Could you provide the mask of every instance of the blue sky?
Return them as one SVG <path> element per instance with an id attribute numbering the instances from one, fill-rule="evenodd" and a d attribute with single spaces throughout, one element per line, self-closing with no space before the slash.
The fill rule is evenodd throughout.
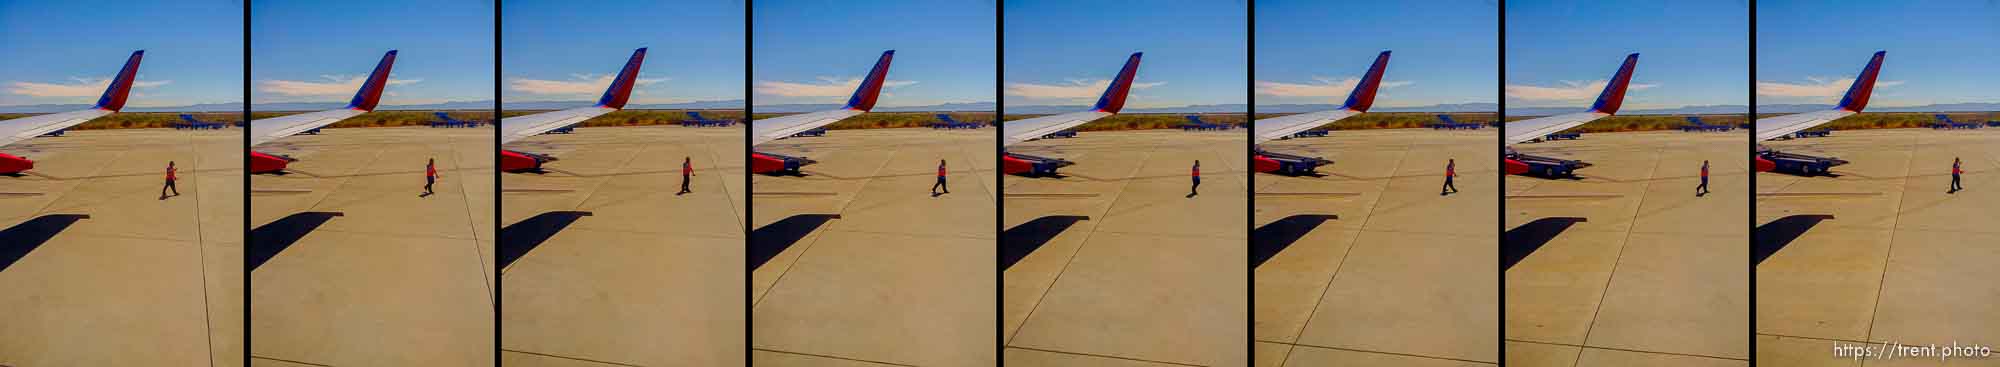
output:
<path id="1" fill-rule="evenodd" d="M 503 96 L 506 102 L 553 101 L 595 102 L 636 48 L 649 47 L 631 103 L 677 103 L 699 101 L 741 100 L 744 92 L 744 3 L 740 0 L 716 1 L 640 1 L 592 2 L 588 7 L 565 1 L 516 1 L 502 2 Z"/>
<path id="2" fill-rule="evenodd" d="M 1209 104 L 1246 104 L 1248 7 L 1242 1 L 1214 0 L 1035 1 L 1019 0 L 1005 2 L 1005 77 L 1007 105 L 1090 105 L 1100 94 L 1131 52 L 1145 52 L 1126 107 L 1151 108 Z"/>
<path id="3" fill-rule="evenodd" d="M 1498 102 L 1498 5 L 1486 0 L 1341 2 L 1279 0 L 1257 2 L 1256 95 L 1258 105 L 1291 104 L 1341 104 L 1380 51 L 1393 51 L 1374 106 L 1395 107 L 1415 107 L 1457 103 Z"/>
<path id="4" fill-rule="evenodd" d="M 323 1 L 255 1 L 251 3 L 252 59 L 252 96 L 254 103 L 295 102 L 347 102 L 384 52 L 393 49 L 400 51 L 381 105 L 427 104 L 454 101 L 489 101 L 493 100 L 494 42 L 494 10 L 490 1 L 462 0 L 395 1 L 389 0 L 331 0 Z"/>
<path id="5" fill-rule="evenodd" d="M 1749 101 L 1749 15 L 1746 1 L 1732 0 L 1641 1 L 1562 0 L 1556 1 L 1511 1 L 1507 3 L 1507 107 L 1574 107 L 1579 111 L 1587 109 L 1628 53 L 1642 53 L 1624 103 L 1625 109 L 1649 109 L 1707 105 L 1747 105 Z"/>
<path id="6" fill-rule="evenodd" d="M 922 106 L 946 103 L 992 102 L 995 88 L 995 4 L 986 0 L 833 1 L 796 0 L 760 0 L 752 3 L 754 33 L 752 39 L 753 104 L 760 105 L 809 103 L 822 104 L 844 103 L 884 50 L 896 50 L 878 106 Z"/>
<path id="7" fill-rule="evenodd" d="M 131 107 L 168 107 L 207 103 L 240 103 L 242 99 L 242 2 L 208 0 L 164 1 L 0 1 L 0 101 L 2 106 L 41 104 L 93 104 L 133 50 L 147 50 L 127 104 Z"/>
<path id="8" fill-rule="evenodd" d="M 1869 107 L 1917 106 L 1943 103 L 2000 102 L 2000 42 L 2000 2 L 1981 0 L 1892 2 L 1852 1 L 1788 1 L 1766 0 L 1758 2 L 1758 104 L 1804 103 L 1833 105 L 1876 51 L 1887 51 Z"/>

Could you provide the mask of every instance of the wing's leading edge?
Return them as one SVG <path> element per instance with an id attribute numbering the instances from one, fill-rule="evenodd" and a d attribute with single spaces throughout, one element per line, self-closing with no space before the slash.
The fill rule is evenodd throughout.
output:
<path id="1" fill-rule="evenodd" d="M 281 138 L 333 124 L 342 120 L 371 111 L 376 107 L 388 82 L 388 78 L 397 54 L 397 50 L 390 50 L 386 52 L 347 106 L 341 109 L 294 115 L 252 121 L 249 125 L 252 147 Z"/>
<path id="2" fill-rule="evenodd" d="M 846 104 L 840 109 L 757 120 L 751 121 L 752 137 L 751 145 L 756 146 L 772 141 L 785 138 L 797 133 L 829 125 L 844 119 L 870 111 L 875 105 L 894 55 L 895 50 L 889 50 L 882 53 L 878 60 Z"/>

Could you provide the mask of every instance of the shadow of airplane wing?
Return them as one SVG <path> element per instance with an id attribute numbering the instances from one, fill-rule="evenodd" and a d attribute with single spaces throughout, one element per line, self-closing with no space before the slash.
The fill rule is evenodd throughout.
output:
<path id="1" fill-rule="evenodd" d="M 1587 218 L 1573 217 L 1555 217 L 1553 218 L 1541 218 L 1508 230 L 1503 235 L 1501 253 L 1501 257 L 1503 272 L 1521 261 L 1570 227 L 1578 223 L 1587 222 Z"/>
<path id="2" fill-rule="evenodd" d="M 591 216 L 592 212 L 576 211 L 553 211 L 539 214 L 506 226 L 499 231 L 498 254 L 498 269 L 505 269 L 513 262 L 517 260 L 570 225 L 586 216 Z"/>
<path id="3" fill-rule="evenodd" d="M 0 231 L 0 271 L 4 271 L 31 252 L 76 222 L 90 217 L 89 215 L 73 214 L 51 214 L 34 218 Z"/>
<path id="4" fill-rule="evenodd" d="M 748 258 L 752 271 L 758 268 L 802 239 L 813 231 L 831 220 L 841 218 L 836 214 L 802 214 L 785 218 L 773 223 L 755 229 L 750 233 Z"/>
<path id="5" fill-rule="evenodd" d="M 1001 271 L 1005 271 L 1078 222 L 1088 220 L 1088 216 L 1059 215 L 1040 217 L 1004 230 L 1001 236 L 1002 240 L 999 254 Z"/>
<path id="6" fill-rule="evenodd" d="M 1337 215 L 1303 214 L 1288 216 L 1254 229 L 1251 235 L 1251 245 L 1250 254 L 1251 264 L 1254 269 L 1274 257 L 1317 227 L 1327 221 L 1339 219 Z"/>
<path id="7" fill-rule="evenodd" d="M 1792 215 L 1783 217 L 1768 223 L 1756 227 L 1753 231 L 1752 254 L 1753 264 L 1759 264 L 1785 247 L 1822 221 L 1835 219 L 1833 215 Z"/>
<path id="8" fill-rule="evenodd" d="M 308 234 L 334 217 L 339 217 L 345 214 L 337 212 L 303 212 L 290 215 L 267 224 L 252 229 L 249 239 L 249 246 L 246 250 L 246 257 L 250 264 L 250 270 L 253 271 L 291 246 Z"/>

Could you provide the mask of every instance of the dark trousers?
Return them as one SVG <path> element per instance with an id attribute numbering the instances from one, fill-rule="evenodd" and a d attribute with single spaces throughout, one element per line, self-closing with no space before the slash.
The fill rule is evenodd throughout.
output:
<path id="1" fill-rule="evenodd" d="M 1450 176 L 1446 176 L 1441 192 L 1442 192 L 1448 189 L 1449 191 L 1454 193 L 1460 191 L 1455 188 L 1454 181 L 1454 177 Z"/>
<path id="2" fill-rule="evenodd" d="M 1201 184 L 1201 180 L 1200 176 L 1193 176 L 1191 184 L 1191 193 L 1198 193 L 1198 188 Z"/>
<path id="3" fill-rule="evenodd" d="M 433 192 L 433 186 L 437 178 L 432 176 L 426 176 L 426 184 L 424 187 L 424 192 L 429 193 Z"/>
<path id="4" fill-rule="evenodd" d="M 938 176 L 936 181 L 933 186 L 930 190 L 934 192 L 938 191 L 941 187 L 945 193 L 949 193 L 946 176 Z"/>
<path id="5" fill-rule="evenodd" d="M 161 192 L 161 196 L 166 196 L 169 190 L 172 190 L 172 193 L 177 196 L 179 195 L 176 184 L 176 180 L 172 179 L 167 179 L 163 187 Z"/>
<path id="6" fill-rule="evenodd" d="M 1951 181 L 1951 190 L 1955 191 L 1959 190 L 1963 190 L 1963 187 L 1961 185 L 1961 174 L 1953 173 Z"/>
<path id="7" fill-rule="evenodd" d="M 680 193 L 686 193 L 691 192 L 690 186 L 690 176 L 685 174 L 684 173 L 681 183 Z"/>
<path id="8" fill-rule="evenodd" d="M 1699 193 L 1705 193 L 1709 192 L 1708 188 L 1708 184 L 1709 180 L 1707 177 L 1700 177 L 1700 183 L 1698 186 L 1696 191 Z"/>

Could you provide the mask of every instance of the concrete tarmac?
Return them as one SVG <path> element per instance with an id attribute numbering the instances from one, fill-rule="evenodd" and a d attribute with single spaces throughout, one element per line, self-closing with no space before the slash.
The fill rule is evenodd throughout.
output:
<path id="1" fill-rule="evenodd" d="M 1084 132 L 1072 139 L 1052 139 L 1011 146 L 1011 152 L 1070 160 L 1077 164 L 1062 169 L 1063 178 L 1005 177 L 1004 226 L 1012 243 L 1002 244 L 1002 253 L 1019 257 L 1004 273 L 1003 321 L 1006 359 L 1010 366 L 1188 365 L 1211 366 L 1243 366 L 1248 361 L 1248 266 L 1244 246 L 1247 230 L 1247 133 L 1242 130 L 1203 132 L 1147 130 L 1111 132 Z M 1197 159 L 1204 164 L 1200 195 L 1190 195 L 1190 168 Z"/>
<path id="2" fill-rule="evenodd" d="M 253 365 L 414 366 L 490 366 L 494 364 L 493 282 L 494 234 L 493 128 L 394 127 L 326 129 L 322 134 L 287 137 L 254 149 L 294 157 L 289 174 L 251 176 L 252 264 L 262 255 L 269 258 L 251 270 L 251 328 Z M 433 195 L 422 195 L 426 160 L 435 157 L 441 177 Z"/>
<path id="3" fill-rule="evenodd" d="M 243 231 L 242 128 L 196 131 L 163 129 L 77 130 L 60 137 L 39 137 L 1 148 L 1 152 L 37 161 L 30 175 L 0 178 L 0 311 L 0 366 L 240 366 L 242 362 Z M 179 167 L 178 196 L 160 197 L 165 167 L 170 159 Z"/>
<path id="4" fill-rule="evenodd" d="M 1328 137 L 1281 140 L 1262 145 L 1268 151 L 1326 158 L 1336 163 L 1318 168 L 1321 177 L 1257 174 L 1257 243 L 1252 244 L 1253 257 L 1267 259 L 1256 267 L 1256 361 L 1261 366 L 1389 365 L 1496 366 L 1499 295 L 1496 263 L 1498 220 L 1497 130 L 1439 131 L 1428 129 L 1335 130 Z M 1446 163 L 1457 160 L 1456 194 L 1441 195 Z"/>
<path id="5" fill-rule="evenodd" d="M 924 366 L 992 366 L 996 362 L 994 234 L 994 129 L 959 130 L 901 129 L 833 130 L 823 137 L 788 138 L 756 147 L 755 151 L 811 158 L 819 163 L 805 167 L 803 176 L 753 175 L 752 180 L 751 262 L 756 265 L 751 274 L 753 364 L 781 366 L 863 365 L 870 363 Z M 948 161 L 950 194 L 930 193 L 940 159 Z"/>
<path id="6" fill-rule="evenodd" d="M 1767 142 L 1767 146 L 1781 151 L 1842 158 L 1852 163 L 1834 168 L 1831 176 L 1804 177 L 1781 173 L 1758 173 L 1758 251 L 1769 256 L 1757 265 L 1757 358 L 1760 365 L 1803 366 L 2000 365 L 2000 356 L 1978 359 L 1903 358 L 1899 360 L 1863 360 L 1832 355 L 1834 345 L 1927 345 L 1976 344 L 1991 348 L 2000 343 L 2000 265 L 2000 192 L 1992 183 L 2000 173 L 2000 132 L 1992 129 L 1965 130 L 1889 129 L 1837 131 L 1829 137 Z M 1953 157 L 1964 159 L 1963 191 L 1949 193 L 1950 169 Z"/>
<path id="7" fill-rule="evenodd" d="M 1749 285 L 1743 241 L 1748 235 L 1747 131 L 1738 130 L 1724 133 L 1691 133 L 1671 131 L 1584 134 L 1581 139 L 1515 145 L 1521 153 L 1581 160 L 1595 165 L 1578 171 L 1579 179 L 1551 179 L 1512 175 L 1506 177 L 1505 253 L 1519 257 L 1507 270 L 1505 331 L 1508 366 L 1746 366 L 1749 358 Z M 1711 162 L 1710 194 L 1695 196 L 1702 160 Z"/>
<path id="8" fill-rule="evenodd" d="M 543 173 L 502 173 L 502 329 L 502 363 L 511 366 L 629 365 L 636 366 L 727 366 L 744 364 L 744 127 L 696 128 L 672 126 L 616 127 L 581 127 L 572 134 L 542 135 L 511 143 L 507 149 L 556 156 Z M 680 194 L 682 158 L 692 158 L 691 193 Z"/>

